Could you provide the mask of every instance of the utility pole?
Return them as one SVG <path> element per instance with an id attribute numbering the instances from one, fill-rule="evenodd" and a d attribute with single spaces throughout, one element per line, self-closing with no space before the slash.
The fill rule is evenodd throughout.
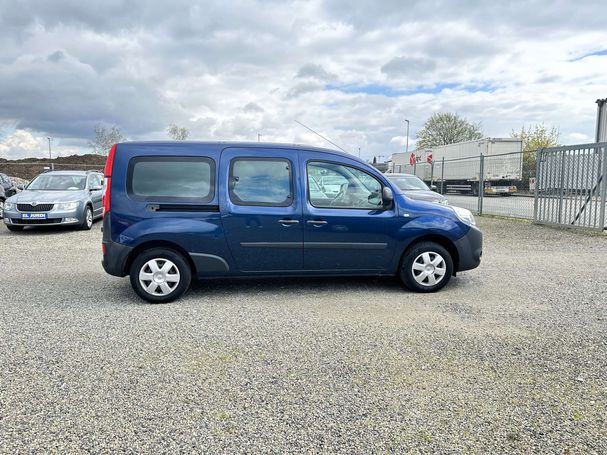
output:
<path id="1" fill-rule="evenodd" d="M 48 141 L 49 155 L 49 159 L 52 159 L 51 148 L 51 137 L 47 137 Z"/>
<path id="2" fill-rule="evenodd" d="M 410 121 L 407 119 L 405 119 L 405 121 L 407 124 L 406 141 L 406 152 L 408 155 L 409 147 L 409 133 Z"/>

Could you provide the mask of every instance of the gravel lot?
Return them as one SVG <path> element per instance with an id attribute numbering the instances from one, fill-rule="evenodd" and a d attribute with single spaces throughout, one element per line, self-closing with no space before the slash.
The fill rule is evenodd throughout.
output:
<path id="1" fill-rule="evenodd" d="M 607 236 L 560 231 L 519 222 L 483 218 L 478 221 L 485 234 L 485 257 L 480 269 L 460 274 L 438 295 L 409 294 L 393 279 L 222 281 L 199 284 L 177 303 L 155 306 L 142 303 L 131 290 L 128 280 L 106 276 L 100 265 L 100 223 L 89 232 L 59 230 L 12 233 L 0 226 L 0 453 L 84 452 L 331 453 L 607 453 Z"/>

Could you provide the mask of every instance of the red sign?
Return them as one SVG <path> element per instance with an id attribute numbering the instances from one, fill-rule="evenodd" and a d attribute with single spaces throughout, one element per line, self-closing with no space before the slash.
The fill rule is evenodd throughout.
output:
<path id="1" fill-rule="evenodd" d="M 427 158 L 427 162 L 431 164 L 433 160 L 433 157 L 431 151 L 429 154 L 428 152 Z"/>
<path id="2" fill-rule="evenodd" d="M 416 157 L 414 153 L 411 153 L 410 155 L 409 162 L 412 167 L 414 165 L 416 161 Z"/>

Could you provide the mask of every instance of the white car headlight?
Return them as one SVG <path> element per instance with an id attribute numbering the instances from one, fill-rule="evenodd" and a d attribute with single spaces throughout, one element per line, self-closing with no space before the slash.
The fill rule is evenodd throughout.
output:
<path id="1" fill-rule="evenodd" d="M 4 205 L 4 210 L 13 210 L 15 208 L 15 204 L 11 202 L 5 202 Z"/>
<path id="2" fill-rule="evenodd" d="M 446 199 L 442 199 L 440 200 L 436 200 L 435 202 L 440 204 L 447 205 L 448 205 L 448 200 Z"/>
<path id="3" fill-rule="evenodd" d="M 476 224 L 475 219 L 471 211 L 467 209 L 459 207 L 453 206 L 451 206 L 451 207 L 459 219 L 464 223 L 468 225 L 473 226 Z"/>
<path id="4" fill-rule="evenodd" d="M 68 202 L 55 204 L 55 208 L 58 210 L 73 210 L 77 208 L 78 208 L 79 204 L 78 200 L 73 202 Z"/>

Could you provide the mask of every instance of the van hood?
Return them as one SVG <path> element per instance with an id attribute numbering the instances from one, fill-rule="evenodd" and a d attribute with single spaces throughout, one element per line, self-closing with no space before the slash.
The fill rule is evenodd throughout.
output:
<path id="1" fill-rule="evenodd" d="M 8 199 L 9 202 L 16 203 L 29 203 L 33 202 L 42 203 L 51 203 L 64 202 L 79 201 L 82 199 L 85 192 L 83 190 L 73 191 L 37 191 L 25 190 Z"/>
<path id="2" fill-rule="evenodd" d="M 442 203 L 446 203 L 447 199 L 446 197 L 436 192 L 427 190 L 401 190 L 403 194 L 407 197 L 411 199 L 424 201 L 429 202 Z"/>

